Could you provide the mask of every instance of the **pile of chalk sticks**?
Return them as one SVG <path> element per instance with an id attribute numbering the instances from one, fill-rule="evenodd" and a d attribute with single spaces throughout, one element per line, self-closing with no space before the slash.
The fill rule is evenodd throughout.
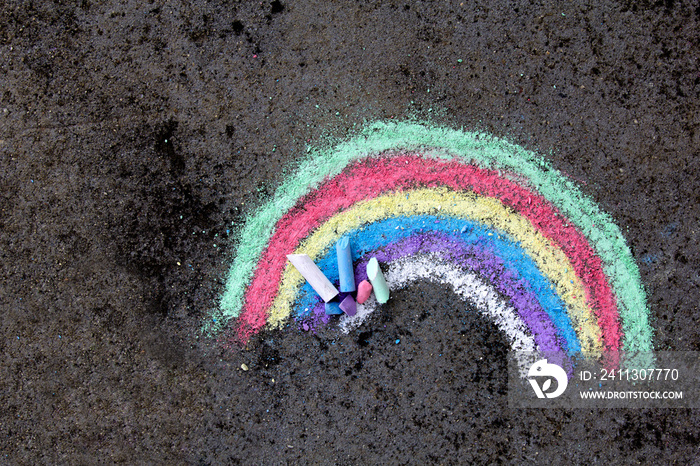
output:
<path id="1" fill-rule="evenodd" d="M 351 245 L 348 237 L 343 237 L 337 242 L 336 247 L 338 266 L 340 291 L 335 287 L 308 255 L 304 254 L 290 254 L 286 257 L 325 302 L 325 314 L 330 315 L 340 315 L 344 313 L 349 316 L 354 316 L 357 311 L 356 303 L 363 304 L 369 297 L 373 290 L 377 301 L 382 304 L 388 301 L 390 293 L 386 281 L 376 258 L 372 257 L 367 265 L 367 275 L 370 281 L 364 280 L 356 286 L 352 257 Z M 352 296 L 356 291 L 356 299 Z M 338 297 L 344 295 L 341 301 Z"/>

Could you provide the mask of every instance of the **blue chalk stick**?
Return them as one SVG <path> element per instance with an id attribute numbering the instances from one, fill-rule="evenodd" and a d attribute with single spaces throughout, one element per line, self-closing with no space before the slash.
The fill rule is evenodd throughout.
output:
<path id="1" fill-rule="evenodd" d="M 339 303 L 335 301 L 331 301 L 333 302 L 329 302 L 325 303 L 325 311 L 326 315 L 342 315 L 343 311 L 340 307 L 340 303 Z"/>
<path id="2" fill-rule="evenodd" d="M 340 292 L 351 292 L 356 290 L 351 248 L 348 237 L 343 237 L 337 241 L 336 246 L 338 265 L 340 288 Z"/>

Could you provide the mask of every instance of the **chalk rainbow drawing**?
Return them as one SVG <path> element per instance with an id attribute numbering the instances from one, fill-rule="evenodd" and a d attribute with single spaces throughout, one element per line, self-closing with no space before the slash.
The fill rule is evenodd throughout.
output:
<path id="1" fill-rule="evenodd" d="M 301 319 L 318 311 L 322 303 L 285 256 L 291 253 L 308 254 L 332 281 L 339 282 L 334 243 L 345 235 L 351 240 L 358 281 L 366 277 L 365 266 L 370 257 L 377 257 L 385 271 L 391 288 L 399 288 L 419 279 L 449 284 L 458 296 L 474 305 L 506 334 L 513 349 L 557 351 L 595 355 L 605 351 L 652 351 L 652 332 L 646 300 L 637 266 L 618 227 L 567 178 L 551 167 L 540 155 L 486 134 L 405 122 L 379 122 L 368 126 L 354 138 L 328 149 L 316 149 L 277 190 L 276 195 L 247 219 L 219 306 L 204 327 L 214 334 L 234 325 L 243 342 L 262 329 L 280 327 L 291 317 Z M 371 300 L 358 308 L 359 319 L 378 305 Z"/>

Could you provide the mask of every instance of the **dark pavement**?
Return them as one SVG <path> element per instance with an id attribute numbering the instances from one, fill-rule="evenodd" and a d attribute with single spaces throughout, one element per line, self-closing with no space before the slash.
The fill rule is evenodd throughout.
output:
<path id="1" fill-rule="evenodd" d="M 458 128 L 484 130 L 544 154 L 617 221 L 637 261 L 648 293 L 657 350 L 700 350 L 700 7 L 697 2 L 606 1 L 590 7 L 577 2 L 312 2 L 6 1 L 0 7 L 0 464 L 168 463 L 214 464 L 239 463 L 393 464 L 402 463 L 628 463 L 687 464 L 700 461 L 700 412 L 689 410 L 508 410 L 506 401 L 505 340 L 490 323 L 473 314 L 466 319 L 450 312 L 460 301 L 447 290 L 422 283 L 395 296 L 380 317 L 382 324 L 341 338 L 329 330 L 311 338 L 293 328 L 260 334 L 245 350 L 226 351 L 200 335 L 200 325 L 218 297 L 236 244 L 231 234 L 261 198 L 272 193 L 288 166 L 310 146 L 343 137 L 373 120 L 419 118 Z M 393 343 L 404 331 L 423 342 L 419 348 Z M 426 311 L 427 317 L 416 324 L 413 317 Z"/>

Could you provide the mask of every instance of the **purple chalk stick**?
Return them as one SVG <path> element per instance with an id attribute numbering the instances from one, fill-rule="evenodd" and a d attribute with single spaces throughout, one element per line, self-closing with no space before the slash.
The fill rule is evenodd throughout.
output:
<path id="1" fill-rule="evenodd" d="M 356 314 L 357 310 L 355 301 L 352 296 L 347 296 L 340 304 L 339 308 L 349 316 L 353 316 Z"/>

